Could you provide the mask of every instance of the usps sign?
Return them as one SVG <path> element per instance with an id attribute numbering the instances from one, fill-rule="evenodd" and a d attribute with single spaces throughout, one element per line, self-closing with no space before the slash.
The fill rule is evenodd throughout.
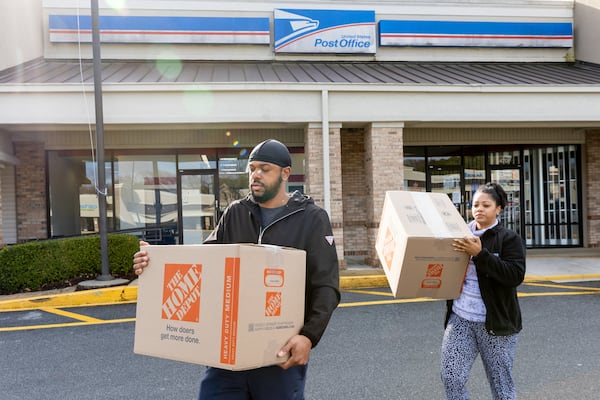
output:
<path id="1" fill-rule="evenodd" d="M 374 11 L 342 10 L 308 10 L 286 9 L 274 9 L 274 46 L 275 52 L 282 53 L 361 53 L 372 54 L 376 52 L 376 28 Z"/>

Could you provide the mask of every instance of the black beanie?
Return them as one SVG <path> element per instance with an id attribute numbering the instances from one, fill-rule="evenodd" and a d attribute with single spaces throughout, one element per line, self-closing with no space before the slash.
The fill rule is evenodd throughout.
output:
<path id="1" fill-rule="evenodd" d="M 281 167 L 286 167 L 291 166 L 291 159 L 290 154 L 286 146 L 282 143 L 273 139 L 269 139 L 255 146 L 250 155 L 248 161 L 261 161 L 275 164 Z"/>

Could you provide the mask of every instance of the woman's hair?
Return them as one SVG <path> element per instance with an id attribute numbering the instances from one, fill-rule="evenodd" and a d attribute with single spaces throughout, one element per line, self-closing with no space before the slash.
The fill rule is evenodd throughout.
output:
<path id="1" fill-rule="evenodd" d="M 488 182 L 478 188 L 476 192 L 486 193 L 492 197 L 496 203 L 496 204 L 500 206 L 502 210 L 506 207 L 507 203 L 507 196 L 503 188 L 499 184 L 492 182 Z"/>

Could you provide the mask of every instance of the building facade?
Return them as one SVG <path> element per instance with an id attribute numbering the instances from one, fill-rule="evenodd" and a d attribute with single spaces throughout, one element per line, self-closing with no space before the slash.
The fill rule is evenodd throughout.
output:
<path id="1" fill-rule="evenodd" d="M 357 257 L 378 266 L 374 243 L 386 189 L 445 192 L 468 221 L 472 193 L 485 181 L 498 181 L 508 190 L 509 204 L 502 221 L 521 234 L 530 248 L 600 246 L 600 185 L 596 180 L 600 164 L 600 65 L 592 45 L 599 7 L 594 1 L 374 1 L 344 2 L 333 0 L 304 2 L 167 0 L 100 1 L 100 24 L 107 216 L 109 231 L 130 232 L 157 243 L 199 243 L 211 229 L 226 205 L 247 193 L 246 159 L 254 143 L 273 137 L 289 145 L 294 162 L 288 189 L 305 191 L 330 213 L 342 267 L 347 256 Z M 98 232 L 98 179 L 92 58 L 90 4 L 80 0 L 31 0 L 1 6 L 2 48 L 10 49 L 0 67 L 0 243 L 7 244 Z"/>

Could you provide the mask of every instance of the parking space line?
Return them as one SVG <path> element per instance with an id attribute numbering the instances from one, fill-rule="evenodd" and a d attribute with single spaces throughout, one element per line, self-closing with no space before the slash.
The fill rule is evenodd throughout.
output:
<path id="1" fill-rule="evenodd" d="M 342 303 L 338 305 L 339 308 L 352 307 L 364 306 L 379 305 L 393 304 L 404 303 L 427 302 L 436 301 L 443 301 L 438 299 L 422 298 L 416 298 L 412 299 L 404 299 L 382 300 L 364 301 L 360 302 Z"/>
<path id="2" fill-rule="evenodd" d="M 548 283 L 525 282 L 522 286 L 544 287 L 551 289 L 557 289 L 556 291 L 534 292 L 518 292 L 518 297 L 537 297 L 585 295 L 600 294 L 600 288 L 572 285 Z M 376 305 L 396 304 L 433 301 L 442 301 L 438 299 L 423 298 L 407 299 L 394 299 L 387 300 L 371 300 L 340 303 L 338 307 L 342 308 L 349 307 L 354 307 Z M 369 296 L 394 297 L 392 293 L 369 290 L 368 287 L 363 289 L 347 289 L 342 291 L 346 293 L 361 294 Z"/>
<path id="3" fill-rule="evenodd" d="M 579 290 L 584 289 L 587 291 L 599 291 L 600 293 L 600 288 L 588 287 L 572 285 L 559 284 L 547 283 L 538 283 L 528 282 L 530 283 L 525 283 L 523 284 L 527 286 L 544 287 L 562 289 L 568 289 Z"/>
<path id="4" fill-rule="evenodd" d="M 560 292 L 547 292 L 527 293 L 519 292 L 517 297 L 533 297 L 554 296 L 562 296 L 585 295 L 596 295 L 599 293 L 594 291 L 589 291 L 585 290 L 587 291 L 582 291 Z"/>
<path id="5" fill-rule="evenodd" d="M 360 294 L 371 295 L 380 296 L 393 297 L 393 294 L 388 292 L 384 292 L 376 291 L 361 289 L 353 289 L 351 290 L 343 290 L 343 292 L 350 293 Z"/>
<path id="6" fill-rule="evenodd" d="M 58 328 L 71 327 L 93 325 L 110 324 L 131 322 L 135 322 L 135 318 L 122 318 L 124 319 L 106 320 L 99 320 L 96 322 L 87 322 L 83 321 L 67 323 L 54 324 L 40 325 L 20 326 L 0 328 L 0 332 L 17 331 L 44 329 Z"/>
<path id="7" fill-rule="evenodd" d="M 104 320 L 99 319 L 76 313 L 52 307 L 41 307 L 40 310 L 57 315 L 66 317 L 84 322 L 103 322 Z"/>

